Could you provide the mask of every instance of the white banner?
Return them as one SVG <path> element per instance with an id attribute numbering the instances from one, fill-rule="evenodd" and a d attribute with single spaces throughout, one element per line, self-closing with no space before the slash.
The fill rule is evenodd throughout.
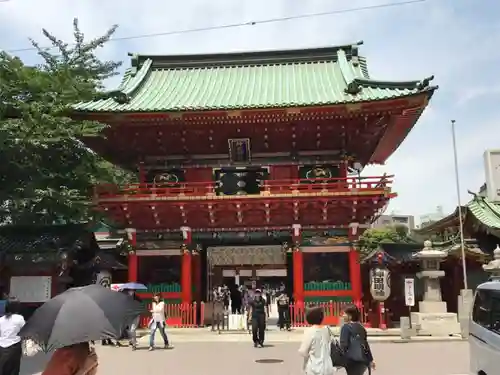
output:
<path id="1" fill-rule="evenodd" d="M 406 278 L 404 281 L 405 298 L 405 302 L 406 306 L 415 306 L 415 280 L 412 278 Z"/>

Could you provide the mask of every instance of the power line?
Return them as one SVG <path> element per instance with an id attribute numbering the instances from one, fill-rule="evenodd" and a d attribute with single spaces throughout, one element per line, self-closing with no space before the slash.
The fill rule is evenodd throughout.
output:
<path id="1" fill-rule="evenodd" d="M 314 13 L 304 14 L 285 17 L 281 17 L 247 22 L 229 24 L 207 27 L 170 31 L 155 33 L 134 35 L 122 37 L 118 37 L 110 39 L 110 42 L 124 41 L 138 39 L 145 39 L 166 36 L 200 32 L 240 27 L 289 21 L 292 20 L 326 16 L 380 9 L 385 8 L 391 8 L 410 5 L 420 3 L 424 3 L 430 0 L 407 0 L 394 3 L 388 3 L 369 6 L 351 8 Z M 37 49 L 33 47 L 28 47 L 26 48 L 22 48 L 7 50 L 8 53 L 14 53 L 30 51 L 36 51 Z M 52 47 L 45 47 L 48 49 L 55 48 L 51 46 Z"/>

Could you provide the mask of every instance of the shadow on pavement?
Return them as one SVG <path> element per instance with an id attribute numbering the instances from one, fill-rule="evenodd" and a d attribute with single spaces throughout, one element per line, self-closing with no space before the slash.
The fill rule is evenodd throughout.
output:
<path id="1" fill-rule="evenodd" d="M 32 357 L 23 357 L 21 363 L 21 368 L 20 375 L 33 375 L 41 373 L 44 369 L 46 364 L 50 358 L 51 354 L 39 353 Z"/>

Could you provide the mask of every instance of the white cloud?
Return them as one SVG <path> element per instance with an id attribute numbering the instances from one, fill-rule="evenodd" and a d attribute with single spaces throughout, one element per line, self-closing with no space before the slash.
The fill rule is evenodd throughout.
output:
<path id="1" fill-rule="evenodd" d="M 500 116 L 496 104 L 499 97 L 500 77 L 494 70 L 500 64 L 500 50 L 495 48 L 500 43 L 500 26 L 493 15 L 500 11 L 500 5 L 492 0 L 473 2 L 465 0 L 430 0 L 419 4 L 383 9 L 192 33 L 184 33 L 110 43 L 103 52 L 103 57 L 127 60 L 126 52 L 163 54 L 294 48 L 340 44 L 361 40 L 366 41 L 360 52 L 367 56 L 371 75 L 375 78 L 393 80 L 419 79 L 434 74 L 440 87 L 430 103 L 430 107 L 407 138 L 385 166 L 368 167 L 365 173 L 385 172 L 396 175 L 394 188 L 400 193 L 389 208 L 417 216 L 431 211 L 440 204 L 450 212 L 456 203 L 450 129 L 449 120 L 457 119 L 457 135 L 463 200 L 468 199 L 466 189 L 476 189 L 483 183 L 482 156 L 484 148 L 500 148 L 496 137 Z M 118 0 L 69 2 L 65 0 L 14 0 L 0 4 L 0 48 L 11 49 L 29 47 L 28 37 L 38 37 L 43 26 L 64 40 L 71 40 L 71 22 L 73 17 L 80 18 L 82 29 L 90 36 L 97 36 L 114 23 L 121 25 L 117 36 L 141 35 L 229 24 L 385 3 L 381 0 L 346 1 L 296 0 L 212 0 L 206 3 L 196 0 L 146 1 Z M 24 52 L 19 55 L 31 64 L 37 58 L 32 52 Z"/>

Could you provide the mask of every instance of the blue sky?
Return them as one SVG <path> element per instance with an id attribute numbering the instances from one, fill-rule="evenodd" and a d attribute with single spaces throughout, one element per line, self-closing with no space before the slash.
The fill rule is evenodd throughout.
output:
<path id="1" fill-rule="evenodd" d="M 500 99 L 500 24 L 497 17 L 500 12 L 500 2 L 493 0 L 428 0 L 418 4 L 235 28 L 124 41 L 111 43 L 100 52 L 103 58 L 128 61 L 127 52 L 159 54 L 192 53 L 310 47 L 342 44 L 364 40 L 360 52 L 367 57 L 371 76 L 376 79 L 399 80 L 420 79 L 435 74 L 435 83 L 440 86 L 424 115 L 402 145 L 384 166 L 370 166 L 364 174 L 371 175 L 384 173 L 395 174 L 395 189 L 399 194 L 388 209 L 403 214 L 422 215 L 433 211 L 441 204 L 446 212 L 453 210 L 456 205 L 450 120 L 455 118 L 456 124 L 463 203 L 469 199 L 468 190 L 476 190 L 484 182 L 483 151 L 489 148 L 499 148 L 500 108 L 497 104 Z M 392 2 L 388 0 L 214 0 L 203 2 L 199 0 L 141 0 L 93 0 L 79 1 L 57 0 L 11 0 L 0 4 L 0 49 L 9 50 L 29 47 L 28 36 L 43 41 L 40 31 L 43 26 L 62 39 L 71 41 L 72 19 L 78 17 L 84 32 L 90 37 L 99 35 L 114 23 L 120 25 L 116 37 L 165 32 L 343 9 Z M 28 64 L 37 62 L 37 55 L 30 51 L 16 53 Z"/>

